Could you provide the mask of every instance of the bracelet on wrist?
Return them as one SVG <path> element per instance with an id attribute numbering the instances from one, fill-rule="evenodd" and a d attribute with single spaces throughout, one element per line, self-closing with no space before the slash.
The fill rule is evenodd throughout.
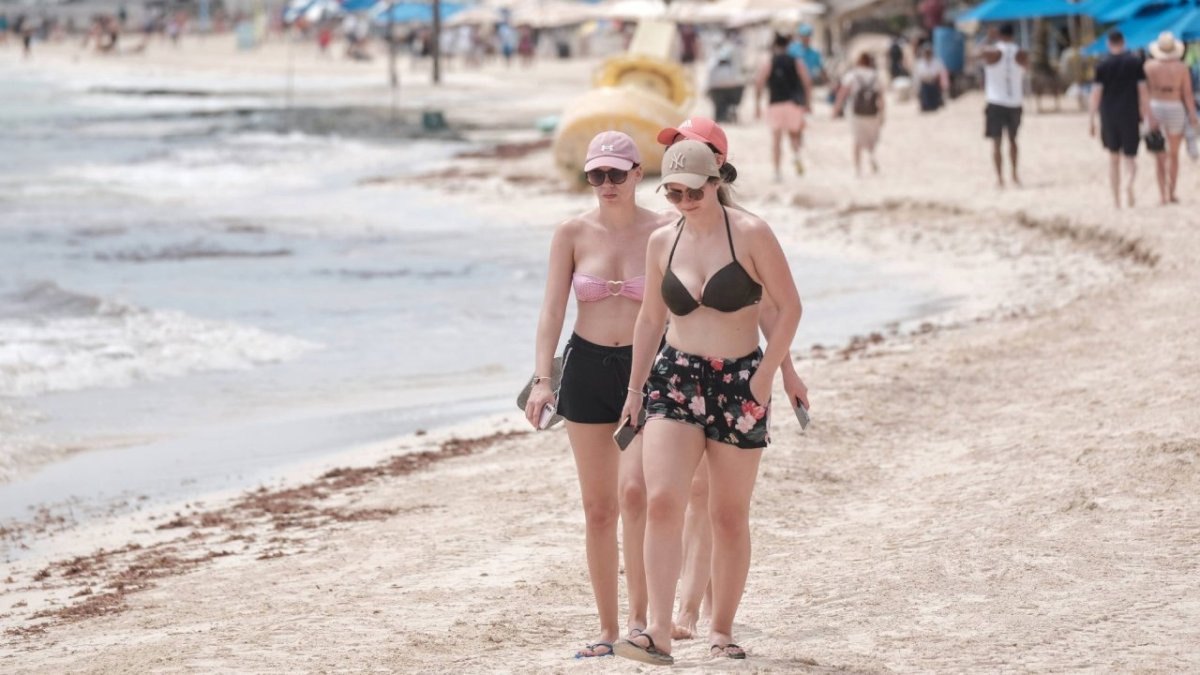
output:
<path id="1" fill-rule="evenodd" d="M 552 379 L 547 376 L 534 376 L 532 379 L 533 384 L 537 384 L 543 381 L 549 381 Z"/>
<path id="2" fill-rule="evenodd" d="M 634 394 L 641 396 L 644 394 L 641 390 L 630 387 L 627 387 L 627 391 Z"/>

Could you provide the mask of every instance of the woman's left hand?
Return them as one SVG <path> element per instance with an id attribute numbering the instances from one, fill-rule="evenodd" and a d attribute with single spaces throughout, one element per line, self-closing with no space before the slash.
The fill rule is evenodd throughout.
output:
<path id="1" fill-rule="evenodd" d="M 749 387 L 751 394 L 760 405 L 766 406 L 770 398 L 773 381 L 773 371 L 769 373 L 764 368 L 759 368 L 751 377 L 749 381 Z"/>
<path id="2" fill-rule="evenodd" d="M 783 375 L 783 386 L 791 405 L 794 405 L 798 399 L 806 410 L 810 408 L 807 387 L 800 377 L 796 374 L 794 370 L 785 368 Z"/>

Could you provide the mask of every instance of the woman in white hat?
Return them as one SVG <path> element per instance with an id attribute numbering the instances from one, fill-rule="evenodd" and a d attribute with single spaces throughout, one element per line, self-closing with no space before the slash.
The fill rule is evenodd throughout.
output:
<path id="1" fill-rule="evenodd" d="M 710 477 L 708 505 L 713 534 L 712 582 L 713 594 L 709 639 L 712 657 L 744 659 L 747 653 L 733 641 L 733 624 L 750 567 L 749 509 L 760 459 L 768 443 L 769 409 L 773 378 L 789 351 L 801 314 L 801 303 L 786 256 L 768 224 L 750 213 L 723 206 L 718 195 L 723 179 L 714 153 L 703 141 L 685 140 L 672 144 L 663 158 L 661 189 L 682 215 L 676 227 L 662 228 L 651 235 L 646 255 L 646 292 L 635 325 L 631 372 L 622 417 L 636 417 L 644 408 L 647 415 L 643 436 L 643 463 L 647 501 L 644 557 L 649 604 L 647 629 L 615 644 L 616 655 L 654 665 L 672 665 L 672 612 L 682 560 L 682 534 L 690 487 L 701 457 L 707 460 Z M 778 309 L 764 349 L 759 348 L 759 323 L 765 298 Z"/>
<path id="2" fill-rule="evenodd" d="M 1149 50 L 1153 58 L 1144 65 L 1150 93 L 1151 128 L 1160 128 L 1167 140 L 1167 150 L 1156 155 L 1157 176 L 1162 204 L 1177 203 L 1176 190 L 1179 165 L 1179 154 L 1187 125 L 1200 126 L 1195 106 L 1189 68 L 1181 61 L 1185 51 L 1185 45 L 1169 31 L 1161 33 L 1156 41 L 1150 45 Z"/>

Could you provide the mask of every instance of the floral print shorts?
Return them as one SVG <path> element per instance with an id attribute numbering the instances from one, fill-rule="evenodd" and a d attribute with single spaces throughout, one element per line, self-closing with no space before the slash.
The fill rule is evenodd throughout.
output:
<path id="1" fill-rule="evenodd" d="M 769 444 L 768 423 L 768 406 L 757 402 L 750 390 L 749 381 L 761 362 L 761 349 L 743 357 L 732 359 L 699 356 L 681 352 L 665 344 L 655 359 L 646 386 L 646 404 L 647 418 L 676 420 L 702 428 L 708 439 L 746 449 L 762 449 Z"/>

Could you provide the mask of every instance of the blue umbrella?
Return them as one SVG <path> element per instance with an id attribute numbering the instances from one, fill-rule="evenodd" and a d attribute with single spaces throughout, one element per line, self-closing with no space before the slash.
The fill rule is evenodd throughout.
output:
<path id="1" fill-rule="evenodd" d="M 983 3 L 957 16 L 955 20 L 959 23 L 969 21 L 1010 21 L 1048 17 L 1077 15 L 1083 13 L 1083 4 L 1067 0 L 988 0 Z"/>
<path id="2" fill-rule="evenodd" d="M 395 3 L 389 10 L 387 2 L 381 3 L 381 9 L 373 18 L 376 23 L 386 23 L 390 21 L 397 23 L 413 22 L 418 23 L 430 23 L 433 19 L 433 12 L 432 3 L 407 1 Z M 447 2 L 440 2 L 440 18 L 444 20 L 465 9 L 465 5 Z"/>
<path id="3" fill-rule="evenodd" d="M 1170 31 L 1186 41 L 1189 33 L 1200 38 L 1200 8 L 1193 6 L 1171 6 L 1152 10 L 1120 23 L 1116 27 L 1125 37 L 1127 46 L 1131 49 L 1144 49 L 1156 40 L 1161 32 Z M 1101 37 L 1083 51 L 1087 54 L 1103 54 L 1107 51 L 1106 38 Z"/>
<path id="4" fill-rule="evenodd" d="M 1163 6 L 1179 4 L 1179 0 L 1089 0 L 1084 7 L 1084 12 L 1101 23 L 1107 23 L 1120 22 L 1132 18 L 1140 13 L 1145 9 L 1155 6 Z"/>
<path id="5" fill-rule="evenodd" d="M 341 0 L 342 9 L 348 12 L 356 12 L 370 9 L 380 2 L 382 0 Z"/>

